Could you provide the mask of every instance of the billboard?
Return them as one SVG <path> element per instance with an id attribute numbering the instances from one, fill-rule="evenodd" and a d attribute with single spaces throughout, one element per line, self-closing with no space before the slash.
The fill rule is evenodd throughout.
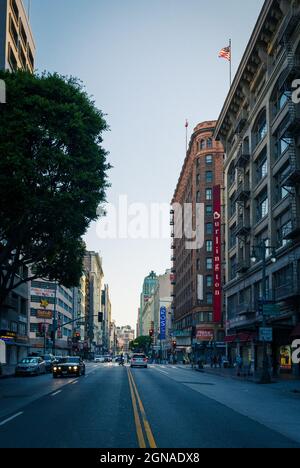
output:
<path id="1" fill-rule="evenodd" d="M 214 340 L 214 330 L 212 329 L 203 329 L 198 328 L 196 338 L 197 336 L 197 341 L 208 342 L 210 342 Z"/>
<path id="2" fill-rule="evenodd" d="M 165 340 L 166 338 L 166 334 L 167 316 L 167 311 L 166 307 L 161 307 L 160 310 L 160 338 L 161 340 Z"/>
<path id="3" fill-rule="evenodd" d="M 214 220 L 213 249 L 214 259 L 213 263 L 214 273 L 214 291 L 213 314 L 213 319 L 215 323 L 221 323 L 222 319 L 222 241 L 221 237 L 222 225 L 221 202 L 221 189 L 220 185 L 213 187 L 213 206 Z"/>

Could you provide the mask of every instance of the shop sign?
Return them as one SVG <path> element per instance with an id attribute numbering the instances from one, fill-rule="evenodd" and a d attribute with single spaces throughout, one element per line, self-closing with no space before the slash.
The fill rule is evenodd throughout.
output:
<path id="1" fill-rule="evenodd" d="M 221 200 L 221 188 L 219 185 L 213 187 L 213 204 L 214 220 L 213 249 L 214 259 L 213 263 L 214 273 L 214 293 L 213 314 L 213 318 L 215 323 L 221 323 L 222 317 L 222 241 L 221 237 L 222 227 Z"/>
<path id="2" fill-rule="evenodd" d="M 268 328 L 264 327 L 266 328 L 260 328 L 259 331 L 259 341 L 264 342 L 272 342 L 273 340 L 273 330 L 272 328 Z"/>
<path id="3" fill-rule="evenodd" d="M 204 341 L 209 342 L 214 340 L 214 330 L 212 329 L 199 329 L 201 328 L 197 329 L 197 341 Z"/>
<path id="4" fill-rule="evenodd" d="M 39 319 L 46 319 L 51 320 L 53 317 L 52 311 L 42 310 L 38 310 L 36 316 Z"/>

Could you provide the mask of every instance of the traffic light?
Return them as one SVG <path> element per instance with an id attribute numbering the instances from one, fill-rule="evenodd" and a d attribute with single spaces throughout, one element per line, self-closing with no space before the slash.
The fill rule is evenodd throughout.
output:
<path id="1" fill-rule="evenodd" d="M 150 330 L 149 331 L 149 336 L 152 338 L 154 334 L 154 330 L 152 329 Z"/>
<path id="2" fill-rule="evenodd" d="M 101 323 L 103 322 L 103 312 L 99 312 L 98 315 L 98 322 Z"/>
<path id="3" fill-rule="evenodd" d="M 172 340 L 172 345 L 173 349 L 175 349 L 177 345 L 177 343 L 175 339 Z"/>

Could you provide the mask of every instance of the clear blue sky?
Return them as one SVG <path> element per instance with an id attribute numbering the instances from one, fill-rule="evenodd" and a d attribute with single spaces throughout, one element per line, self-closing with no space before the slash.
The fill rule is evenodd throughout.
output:
<path id="1" fill-rule="evenodd" d="M 36 66 L 39 71 L 48 70 L 79 77 L 85 84 L 89 93 L 94 96 L 98 107 L 106 113 L 111 130 L 105 137 L 105 146 L 110 152 L 110 161 L 114 167 L 110 174 L 111 188 L 108 193 L 108 201 L 114 203 L 120 194 L 127 194 L 130 202 L 170 202 L 177 182 L 184 157 L 185 139 L 185 118 L 189 119 L 191 131 L 198 122 L 218 117 L 228 90 L 229 75 L 227 62 L 218 58 L 218 53 L 231 37 L 233 45 L 233 66 L 236 71 L 264 0 L 241 1 L 237 0 L 121 0 L 32 0 L 31 21 L 37 48 Z M 105 280 L 110 285 L 114 317 L 119 325 L 128 324 L 135 326 L 143 277 L 153 270 L 162 274 L 170 265 L 170 242 L 166 240 L 141 241 L 123 240 L 98 240 L 94 224 L 86 237 L 89 250 L 100 251 L 103 258 Z"/>

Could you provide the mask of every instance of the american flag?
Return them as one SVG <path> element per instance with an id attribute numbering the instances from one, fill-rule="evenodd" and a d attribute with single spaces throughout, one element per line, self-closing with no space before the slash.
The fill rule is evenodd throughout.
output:
<path id="1" fill-rule="evenodd" d="M 231 61 L 231 48 L 232 47 L 228 46 L 224 48 L 220 51 L 219 56 L 219 58 L 223 58 L 229 61 Z"/>

